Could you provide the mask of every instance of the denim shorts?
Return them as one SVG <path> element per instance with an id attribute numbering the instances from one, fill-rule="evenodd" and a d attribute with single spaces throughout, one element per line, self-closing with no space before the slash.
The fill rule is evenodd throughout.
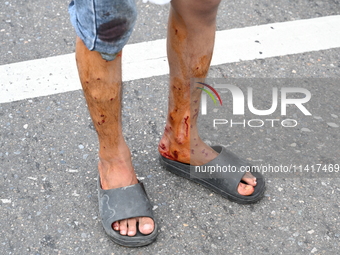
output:
<path id="1" fill-rule="evenodd" d="M 69 6 L 69 10 L 71 22 L 75 29 L 77 34 L 82 40 L 88 49 L 91 50 L 100 52 L 103 58 L 107 60 L 113 60 L 115 57 L 122 49 L 127 42 L 132 32 L 137 16 L 137 10 L 135 0 L 73 0 Z"/>

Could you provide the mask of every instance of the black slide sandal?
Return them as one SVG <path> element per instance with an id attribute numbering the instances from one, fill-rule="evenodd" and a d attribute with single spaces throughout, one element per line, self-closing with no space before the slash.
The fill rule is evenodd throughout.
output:
<path id="1" fill-rule="evenodd" d="M 151 204 L 144 188 L 143 183 L 139 182 L 138 184 L 116 189 L 104 190 L 101 188 L 99 175 L 97 184 L 98 188 L 98 198 L 100 215 L 104 229 L 111 239 L 111 240 L 120 245 L 128 247 L 138 247 L 150 244 L 156 240 L 158 233 L 158 228 L 154 218 Z M 154 228 L 153 232 L 147 235 L 140 233 L 137 226 L 137 234 L 134 236 L 127 236 L 122 235 L 117 231 L 112 228 L 112 223 L 117 221 L 136 217 L 149 217 L 153 219 L 154 223 Z"/>
<path id="2" fill-rule="evenodd" d="M 197 183 L 223 196 L 231 201 L 243 204 L 249 204 L 257 202 L 263 198 L 265 190 L 265 182 L 264 177 L 260 173 L 253 171 L 253 167 L 248 163 L 238 157 L 233 153 L 220 146 L 211 146 L 215 151 L 219 153 L 217 157 L 203 166 L 195 166 L 171 160 L 160 155 L 160 162 L 167 170 L 173 173 Z M 257 185 L 254 188 L 253 194 L 246 196 L 240 195 L 237 190 L 239 184 L 245 172 L 243 167 L 247 167 L 250 171 L 257 181 Z M 235 171 L 216 172 L 217 166 L 225 170 L 230 169 L 237 170 Z M 214 173 L 207 172 L 207 169 L 215 169 Z"/>

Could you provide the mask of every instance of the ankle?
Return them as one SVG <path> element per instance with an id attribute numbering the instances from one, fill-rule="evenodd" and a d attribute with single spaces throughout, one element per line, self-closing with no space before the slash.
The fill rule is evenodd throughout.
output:
<path id="1" fill-rule="evenodd" d="M 138 182 L 135 172 L 132 165 L 131 160 L 114 160 L 108 161 L 100 159 L 98 163 L 98 172 L 99 172 L 102 189 L 111 189 L 123 187 L 135 184 Z"/>
<path id="2" fill-rule="evenodd" d="M 179 134 L 171 131 L 167 131 L 167 127 L 159 143 L 158 148 L 159 153 L 164 157 L 168 158 L 169 159 L 181 162 L 185 162 L 189 160 L 190 156 L 190 139 L 182 135 L 184 134 Z"/>
<path id="3" fill-rule="evenodd" d="M 103 163 L 108 162 L 114 163 L 115 162 L 120 163 L 118 162 L 125 161 L 130 161 L 131 159 L 131 153 L 125 141 L 123 141 L 116 144 L 113 146 L 109 144 L 101 144 L 100 146 L 99 153 L 99 157 L 100 161 L 103 161 Z"/>

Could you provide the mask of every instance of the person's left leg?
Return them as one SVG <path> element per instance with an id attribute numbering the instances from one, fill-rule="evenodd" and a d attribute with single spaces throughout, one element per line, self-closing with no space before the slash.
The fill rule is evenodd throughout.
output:
<path id="1" fill-rule="evenodd" d="M 191 77 L 204 81 L 209 69 L 213 51 L 216 25 L 216 19 L 217 11 L 220 0 L 172 0 L 168 26 L 168 38 L 167 45 L 170 75 L 168 114 L 167 122 L 163 136 L 159 144 L 159 151 L 162 156 L 172 160 L 195 165 L 202 165 L 217 157 L 218 154 L 209 146 L 202 141 L 198 133 L 197 125 L 200 97 L 200 90 L 190 84 Z M 250 173 L 246 173 L 242 180 L 248 184 L 239 183 L 238 192 L 242 195 L 249 195 L 253 193 L 256 180 Z"/>

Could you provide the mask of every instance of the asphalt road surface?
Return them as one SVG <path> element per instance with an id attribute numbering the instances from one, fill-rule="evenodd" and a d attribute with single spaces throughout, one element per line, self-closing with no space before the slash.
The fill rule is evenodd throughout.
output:
<path id="1" fill-rule="evenodd" d="M 97 138 L 87 110 L 82 91 L 78 89 L 67 89 L 75 83 L 64 72 L 77 77 L 75 70 L 68 68 L 68 63 L 57 60 L 72 56 L 75 46 L 75 33 L 70 23 L 67 11 L 68 1 L 59 0 L 53 1 L 39 0 L 33 1 L 1 0 L 0 17 L 0 95 L 0 224 L 0 254 L 106 254 L 110 255 L 137 254 L 338 254 L 340 250 L 339 166 L 340 162 L 340 112 L 339 99 L 340 35 L 327 30 L 333 25 L 338 27 L 340 11 L 339 0 L 318 1 L 278 1 L 260 0 L 222 1 L 219 11 L 217 30 L 228 35 L 236 48 L 218 46 L 218 55 L 231 53 L 237 60 L 224 59 L 211 67 L 209 77 L 212 83 L 220 79 L 230 79 L 246 93 L 250 83 L 254 90 L 254 100 L 258 109 L 268 109 L 271 104 L 272 85 L 278 88 L 278 97 L 282 101 L 282 87 L 299 87 L 307 89 L 313 95 L 305 107 L 312 115 L 306 115 L 295 106 L 288 107 L 287 116 L 283 116 L 278 103 L 277 111 L 269 116 L 258 116 L 247 112 L 245 116 L 234 116 L 213 105 L 207 105 L 211 115 L 201 117 L 201 134 L 206 143 L 220 143 L 257 166 L 295 167 L 296 173 L 267 173 L 267 192 L 263 200 L 253 205 L 240 205 L 229 201 L 200 186 L 165 171 L 158 161 L 157 145 L 163 130 L 166 116 L 168 75 L 152 69 L 147 76 L 134 76 L 128 73 L 124 83 L 123 122 L 124 135 L 130 147 L 138 176 L 145 183 L 160 229 L 157 241 L 146 247 L 135 249 L 122 247 L 112 243 L 104 233 L 98 215 L 96 183 L 97 173 Z M 166 38 L 168 5 L 161 6 L 145 4 L 138 0 L 139 18 L 129 44 L 134 50 L 144 43 Z M 283 44 L 266 44 L 249 33 L 253 47 L 260 47 L 251 58 L 237 58 L 252 47 L 242 47 L 242 32 L 259 26 L 288 34 L 280 39 Z M 44 84 L 56 77 L 59 86 L 66 88 L 64 93 L 45 92 Z M 29 83 L 41 84 L 34 92 L 7 95 L 14 87 L 18 93 Z M 213 119 L 228 119 L 228 124 L 213 126 Z M 295 29 L 300 29 L 302 37 L 291 34 Z M 263 33 L 263 40 L 274 37 Z M 230 126 L 232 121 L 246 124 Z M 267 119 L 277 119 L 274 126 Z M 329 17 L 335 17 L 332 21 L 323 21 Z M 305 21 L 306 29 L 298 21 Z M 286 44 L 295 39 L 291 47 Z M 226 103 L 226 94 L 221 93 Z M 62 70 L 57 74 L 55 68 Z"/>

